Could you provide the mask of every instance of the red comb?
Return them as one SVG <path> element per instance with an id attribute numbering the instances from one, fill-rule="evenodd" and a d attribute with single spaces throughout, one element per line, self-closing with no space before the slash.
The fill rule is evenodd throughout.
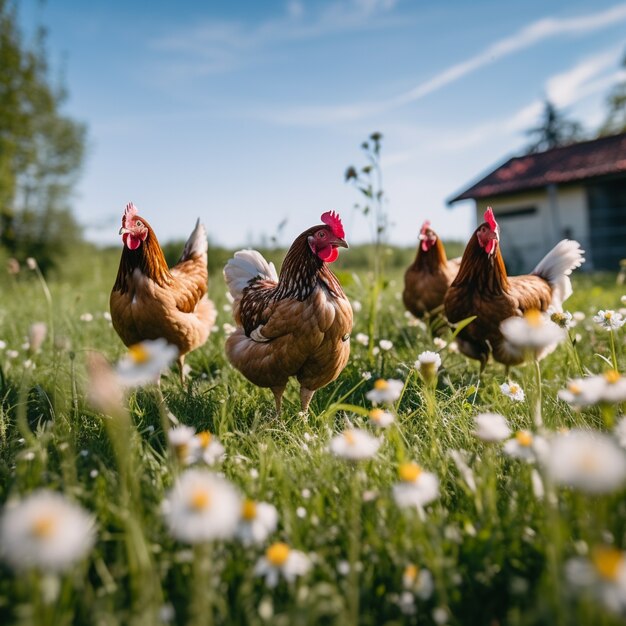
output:
<path id="1" fill-rule="evenodd" d="M 426 232 L 430 227 L 431 224 L 430 221 L 426 220 L 422 225 L 420 232 L 420 236 L 425 236 Z"/>
<path id="2" fill-rule="evenodd" d="M 137 215 L 138 211 L 134 204 L 130 201 L 126 206 L 125 212 L 124 216 L 126 217 L 124 218 L 131 218 Z"/>
<path id="3" fill-rule="evenodd" d="M 321 219 L 322 222 L 330 227 L 333 233 L 337 237 L 344 238 L 345 234 L 343 226 L 340 218 L 338 214 L 334 211 L 329 211 L 322 214 Z"/>
<path id="4" fill-rule="evenodd" d="M 488 207 L 484 214 L 484 219 L 489 225 L 492 231 L 496 232 L 498 229 L 498 225 L 495 219 L 492 208 Z"/>

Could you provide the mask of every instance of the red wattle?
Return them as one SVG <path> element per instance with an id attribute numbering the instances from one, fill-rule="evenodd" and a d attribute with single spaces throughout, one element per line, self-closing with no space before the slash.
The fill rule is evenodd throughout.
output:
<path id="1" fill-rule="evenodd" d="M 131 250 L 136 250 L 141 245 L 142 241 L 141 239 L 134 236 L 130 233 L 123 233 L 123 241 L 126 246 Z"/>
<path id="2" fill-rule="evenodd" d="M 485 251 L 489 254 L 490 254 L 494 251 L 497 244 L 497 241 L 494 239 L 488 241 L 485 247 Z"/>
<path id="3" fill-rule="evenodd" d="M 338 258 L 339 254 L 337 248 L 333 248 L 332 246 L 328 246 L 321 248 L 316 252 L 318 257 L 325 262 L 330 263 L 334 262 Z"/>
<path id="4" fill-rule="evenodd" d="M 421 247 L 423 252 L 427 252 L 429 249 L 428 243 L 425 241 L 427 240 L 423 240 L 421 243 Z"/>

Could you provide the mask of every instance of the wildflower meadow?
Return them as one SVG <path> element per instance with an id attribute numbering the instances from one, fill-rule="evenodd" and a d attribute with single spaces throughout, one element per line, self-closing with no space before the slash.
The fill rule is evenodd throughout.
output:
<path id="1" fill-rule="evenodd" d="M 613 275 L 577 274 L 565 311 L 514 319 L 502 332 L 528 354 L 527 364 L 509 369 L 491 362 L 484 371 L 457 351 L 454 329 L 416 320 L 402 307 L 402 261 L 386 267 L 383 281 L 372 281 L 367 269 L 337 264 L 337 273 L 353 305 L 355 322 L 348 365 L 336 381 L 316 393 L 307 414 L 300 413 L 297 387 L 289 385 L 278 417 L 271 392 L 251 385 L 225 360 L 224 343 L 234 324 L 218 258 L 212 257 L 209 292 L 220 313 L 208 343 L 188 356 L 185 384 L 172 364 L 176 354 L 164 341 L 147 342 L 126 350 L 111 327 L 108 300 L 116 269 L 117 251 L 92 257 L 74 280 L 44 279 L 35 261 L 0 281 L 0 623 L 55 625 L 305 625 L 495 624 L 614 625 L 626 620 L 626 296 Z M 539 361 L 544 345 L 558 341 L 556 349 Z"/>

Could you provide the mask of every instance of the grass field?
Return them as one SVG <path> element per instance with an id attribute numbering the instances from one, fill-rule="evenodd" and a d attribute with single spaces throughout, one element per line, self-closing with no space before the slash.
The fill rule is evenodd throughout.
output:
<path id="1" fill-rule="evenodd" d="M 60 573 L 4 559 L 0 565 L 0 624 L 98 625 L 135 624 L 367 625 L 418 624 L 621 624 L 626 604 L 626 507 L 622 453 L 612 432 L 624 405 L 600 403 L 576 411 L 556 395 L 572 379 L 608 371 L 614 354 L 620 372 L 626 371 L 625 328 L 610 333 L 591 319 L 601 309 L 619 310 L 625 287 L 615 287 L 615 275 L 578 275 L 567 310 L 584 314 L 564 342 L 535 369 L 532 362 L 505 375 L 503 366 L 491 363 L 478 384 L 478 365 L 452 350 L 450 330 L 436 346 L 427 328 L 406 317 L 401 303 L 402 267 L 413 252 L 395 253 L 380 303 L 376 336 L 365 339 L 370 296 L 367 272 L 347 264 L 336 268 L 356 309 L 350 361 L 338 380 L 315 394 L 308 416 L 299 413 L 298 388 L 289 385 L 281 417 L 275 417 L 272 393 L 252 386 L 226 362 L 223 347 L 231 317 L 220 272 L 221 256 L 212 257 L 211 295 L 219 311 L 217 326 L 206 345 L 189 356 L 189 386 L 183 389 L 173 368 L 161 378 L 162 399 L 153 385 L 130 392 L 124 409 L 105 416 L 90 405 L 86 358 L 93 349 L 115 362 L 126 352 L 105 315 L 120 251 L 92 257 L 70 280 L 49 280 L 50 303 L 34 270 L 0 278 L 0 503 L 18 502 L 40 487 L 60 492 L 95 518 L 95 544 Z M 174 420 L 217 437 L 226 456 L 208 469 L 222 474 L 242 498 L 272 504 L 279 516 L 276 528 L 257 542 L 243 543 L 235 537 L 195 543 L 175 539 L 167 522 L 175 504 L 168 490 L 189 471 L 167 443 Z M 578 465 L 596 479 L 571 479 L 572 489 L 550 469 L 550 462 L 516 459 L 505 452 L 506 442 L 485 442 L 474 434 L 476 415 L 489 412 L 505 416 L 514 443 L 540 454 L 518 431 L 527 429 L 535 439 L 545 438 L 549 458 L 566 430 L 582 428 L 607 432 L 606 449 L 619 460 L 607 471 L 591 445 Z M 395 421 L 381 430 L 368 419 L 373 403 L 366 397 L 379 378 L 401 380 L 402 396 L 386 408 Z M 347 460 L 329 450 L 332 438 L 352 427 L 369 432 L 379 446 L 369 459 Z M 429 474 L 437 476 L 438 486 L 422 506 L 400 507 L 396 487 Z M 426 384 L 414 368 L 419 353 L 437 350 L 443 362 L 435 385 Z M 301 558 L 292 580 L 267 581 L 259 572 L 262 557 L 279 570 L 290 556 Z M 46 323 L 48 332 L 39 351 L 30 351 L 27 337 L 34 322 Z M 527 396 L 517 403 L 502 393 L 501 383 L 516 381 Z M 38 542 L 55 537 L 49 522 L 32 530 Z M 209 505 L 226 516 L 229 493 L 219 500 Z M 261 512 L 249 502 L 243 509 L 246 520 Z M 3 551 L 20 557 L 18 540 Z M 577 463 L 575 450 L 562 464 Z"/>

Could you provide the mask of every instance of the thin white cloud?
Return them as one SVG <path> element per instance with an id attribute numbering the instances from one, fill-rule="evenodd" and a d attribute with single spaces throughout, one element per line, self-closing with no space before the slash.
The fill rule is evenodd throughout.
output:
<path id="1" fill-rule="evenodd" d="M 610 49 L 583 59 L 569 69 L 547 78 L 544 83 L 544 92 L 547 98 L 560 109 L 574 106 L 587 99 L 602 93 L 606 93 L 607 89 L 618 82 L 626 79 L 626 70 L 618 68 L 622 54 L 622 47 Z M 416 143 L 427 144 L 432 151 L 452 153 L 471 149 L 504 135 L 514 138 L 538 123 L 545 106 L 545 99 L 537 98 L 505 117 L 480 124 L 463 131 L 456 129 L 428 129 L 433 141 L 415 139 Z M 411 149 L 388 155 L 385 160 L 385 166 L 391 166 L 402 164 L 422 155 L 423 151 Z M 601 107 L 595 106 L 588 112 L 588 116 L 581 120 L 583 124 L 596 125 L 601 113 Z"/>
<path id="2" fill-rule="evenodd" d="M 571 18 L 545 18 L 531 23 L 512 35 L 496 42 L 469 59 L 451 66 L 432 78 L 421 83 L 412 89 L 391 99 L 379 102 L 357 103 L 334 106 L 316 106 L 298 107 L 267 114 L 268 118 L 282 124 L 315 125 L 334 124 L 364 118 L 417 101 L 474 72 L 505 57 L 533 46 L 543 41 L 563 35 L 580 35 L 596 31 L 626 21 L 626 2 L 605 10 Z M 578 71 L 584 72 L 593 71 L 592 66 Z"/>
<path id="3" fill-rule="evenodd" d="M 284 13 L 257 23 L 250 24 L 240 20 L 223 21 L 207 20 L 154 40 L 150 44 L 153 49 L 182 57 L 175 64 L 176 70 L 182 75 L 201 75 L 214 72 L 231 70 L 246 63 L 263 49 L 283 42 L 319 38 L 329 34 L 374 27 L 384 27 L 387 23 L 382 18 L 390 16 L 396 4 L 396 0 L 334 0 L 312 8 L 299 0 L 291 0 L 286 3 Z"/>

